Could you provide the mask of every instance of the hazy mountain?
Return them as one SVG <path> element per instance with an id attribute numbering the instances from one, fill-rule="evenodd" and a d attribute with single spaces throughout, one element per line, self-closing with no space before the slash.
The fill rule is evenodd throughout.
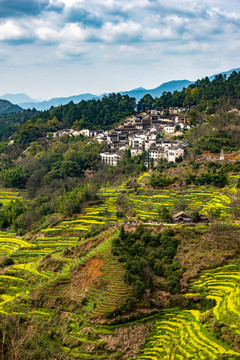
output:
<path id="1" fill-rule="evenodd" d="M 10 102 L 9 101 L 0 99 L 0 115 L 5 114 L 14 113 L 22 111 L 22 108 L 20 106 L 16 105 L 14 105 Z"/>
<path id="2" fill-rule="evenodd" d="M 82 99 L 83 100 L 101 99 L 105 95 L 109 95 L 106 93 L 98 96 L 90 93 L 85 93 L 87 94 L 83 94 L 66 97 L 55 98 L 45 101 L 38 102 L 30 98 L 25 94 L 15 94 L 17 95 L 8 94 L 2 95 L 6 97 L 9 96 L 7 100 L 12 99 L 12 102 L 16 103 L 25 109 L 32 108 L 39 110 L 44 110 L 48 109 L 52 106 L 64 105 L 72 101 L 75 103 L 79 103 Z M 140 87 L 127 91 L 119 91 L 121 95 L 128 95 L 131 97 L 135 97 L 138 102 L 145 94 L 149 94 L 153 97 L 160 97 L 164 91 L 169 92 L 177 91 L 181 91 L 184 87 L 188 87 L 194 81 L 184 80 L 175 80 L 166 82 L 155 88 L 151 89 L 147 89 Z M 240 72 L 240 68 L 236 68 L 220 73 L 228 76 L 234 71 Z M 212 81 L 217 74 L 215 74 L 211 76 L 208 78 Z M 17 97 L 27 99 L 22 101 L 17 101 Z"/>
<path id="3" fill-rule="evenodd" d="M 137 101 L 141 99 L 145 94 L 150 94 L 154 97 L 160 97 L 164 91 L 169 91 L 171 92 L 177 90 L 182 90 L 183 87 L 186 87 L 193 82 L 186 80 L 179 80 L 177 81 L 172 81 L 164 83 L 156 88 L 152 89 L 146 89 L 142 87 L 135 89 L 127 91 L 120 91 L 120 95 L 128 95 L 131 97 L 136 97 Z M 92 94 L 87 93 L 85 94 L 77 95 L 68 97 L 54 98 L 48 101 L 38 102 L 26 102 L 18 104 L 25 109 L 34 107 L 38 110 L 44 110 L 48 109 L 52 106 L 64 105 L 72 101 L 75 103 L 79 103 L 82 100 L 101 99 L 106 94 L 102 94 L 99 96 Z"/>
<path id="4" fill-rule="evenodd" d="M 85 93 L 87 94 L 76 95 L 68 97 L 66 97 L 54 98 L 46 101 L 38 102 L 28 102 L 20 103 L 20 106 L 24 108 L 24 109 L 33 108 L 33 107 L 37 109 L 38 110 L 44 110 L 48 109 L 52 106 L 66 105 L 67 104 L 71 101 L 75 102 L 73 103 L 78 103 L 82 100 L 88 100 L 101 98 L 97 96 L 89 93 Z"/>
<path id="5" fill-rule="evenodd" d="M 124 91 L 120 92 L 122 96 L 123 95 L 128 95 L 137 99 L 137 101 L 141 99 L 145 94 L 150 94 L 153 98 L 161 96 L 164 91 L 168 92 L 172 92 L 176 90 L 180 91 L 185 87 L 189 86 L 192 82 L 188 80 L 176 80 L 164 83 L 157 87 L 153 89 L 148 89 L 140 88 L 128 91 Z"/>
<path id="6" fill-rule="evenodd" d="M 218 73 L 218 74 L 213 75 L 209 77 L 209 80 L 212 81 L 216 75 L 223 74 L 221 75 L 226 75 L 228 79 L 228 77 L 232 74 L 231 73 L 235 71 L 238 72 L 240 71 L 240 68 L 234 68 L 236 69 L 232 69 L 228 71 Z"/>
<path id="7" fill-rule="evenodd" d="M 18 104 L 18 105 L 25 102 L 37 102 L 37 100 L 33 99 L 24 93 L 13 94 L 7 93 L 5 94 L 0 96 L 0 100 L 1 99 L 9 101 L 14 104 Z"/>

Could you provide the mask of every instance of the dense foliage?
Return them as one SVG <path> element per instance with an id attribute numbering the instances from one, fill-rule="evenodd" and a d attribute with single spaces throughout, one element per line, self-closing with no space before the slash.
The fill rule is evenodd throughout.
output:
<path id="1" fill-rule="evenodd" d="M 6 207 L 0 210 L 0 228 L 1 230 L 5 229 L 15 223 L 16 219 L 21 215 L 26 212 L 26 206 L 19 200 L 14 200 Z"/>
<path id="2" fill-rule="evenodd" d="M 0 140 L 5 140 L 9 138 L 16 131 L 20 125 L 29 119 L 36 115 L 37 111 L 34 109 L 32 110 L 27 110 L 16 113 L 15 113 L 0 115 Z"/>
<path id="3" fill-rule="evenodd" d="M 208 107 L 208 111 L 211 112 L 220 104 L 222 104 L 225 100 L 235 106 L 239 105 L 240 93 L 240 73 L 234 72 L 227 78 L 226 75 L 219 74 L 215 76 L 214 80 L 210 81 L 208 77 L 198 80 L 185 89 L 181 91 L 168 92 L 164 92 L 160 98 L 155 98 L 153 103 L 151 106 L 167 108 L 173 106 L 180 106 L 178 107 L 186 106 L 190 107 L 196 105 L 199 110 L 206 110 Z M 152 100 L 148 98 L 142 103 L 145 104 L 147 100 Z"/>
<path id="4" fill-rule="evenodd" d="M 159 277 L 165 278 L 167 283 L 166 288 L 172 293 L 179 292 L 180 288 L 179 282 L 182 275 L 179 264 L 174 258 L 176 254 L 178 245 L 178 240 L 174 237 L 174 233 L 171 229 L 163 233 L 151 233 L 141 225 L 140 225 L 135 232 L 126 232 L 122 226 L 120 236 L 115 241 L 114 239 L 112 250 L 113 254 L 118 256 L 118 260 L 122 263 L 125 270 L 125 281 L 129 284 L 133 285 L 136 298 L 141 299 L 148 288 L 152 293 L 156 287 L 161 287 Z"/>
<path id="5" fill-rule="evenodd" d="M 162 188 L 174 183 L 174 182 L 176 179 L 176 177 L 169 177 L 164 175 L 160 173 L 154 173 L 151 175 L 150 182 L 151 186 L 154 187 Z"/>

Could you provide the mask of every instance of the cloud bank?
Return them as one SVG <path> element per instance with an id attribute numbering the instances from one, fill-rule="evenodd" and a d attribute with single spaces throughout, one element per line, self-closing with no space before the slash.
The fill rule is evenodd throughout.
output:
<path id="1" fill-rule="evenodd" d="M 204 1 L 174 0 L 165 1 L 161 0 L 41 0 L 0 0 L 0 41 L 2 54 L 1 59 L 13 65 L 20 64 L 24 65 L 25 60 L 27 64 L 47 66 L 59 62 L 87 63 L 92 64 L 96 63 L 137 64 L 154 64 L 159 61 L 163 66 L 166 62 L 173 66 L 179 63 L 183 67 L 184 58 L 192 57 L 191 66 L 196 66 L 197 62 L 212 64 L 215 58 L 217 62 L 227 63 L 227 52 L 233 61 L 238 61 L 238 55 L 240 48 L 240 9 L 237 1 L 214 0 Z"/>

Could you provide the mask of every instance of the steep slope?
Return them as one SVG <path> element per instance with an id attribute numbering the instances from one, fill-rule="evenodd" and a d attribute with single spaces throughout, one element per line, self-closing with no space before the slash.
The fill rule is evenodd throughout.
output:
<path id="1" fill-rule="evenodd" d="M 213 330 L 200 322 L 201 316 L 205 314 L 204 304 L 209 303 L 205 299 L 220 296 L 219 307 L 215 307 L 214 302 L 210 303 L 215 318 L 215 314 L 234 303 L 232 314 L 239 311 L 237 300 L 237 283 L 239 276 L 238 268 L 229 274 L 232 280 L 225 294 L 224 269 L 201 277 L 199 282 L 192 286 L 195 294 L 188 310 L 173 309 L 161 312 L 153 317 L 147 317 L 156 308 L 143 308 L 143 312 L 136 313 L 136 309 L 120 316 L 120 308 L 126 309 L 128 304 L 127 300 L 132 296 L 132 287 L 124 282 L 124 267 L 111 251 L 112 242 L 118 235 L 119 229 L 116 225 L 116 198 L 121 190 L 107 187 L 99 192 L 105 201 L 101 204 L 86 208 L 75 219 L 63 221 L 51 228 L 42 229 L 29 242 L 9 232 L 2 232 L 0 246 L 3 252 L 14 260 L 14 264 L 1 269 L 0 274 L 0 314 L 30 314 L 35 317 L 37 324 L 41 323 L 48 337 L 49 347 L 51 342 L 58 343 L 64 354 L 63 359 L 131 359 L 137 356 L 145 341 L 151 324 L 155 322 L 156 332 L 151 341 L 151 348 L 147 347 L 139 359 L 155 359 L 158 353 L 167 360 L 172 343 L 176 343 L 180 359 L 187 355 L 184 350 L 196 360 L 199 351 L 202 357 L 212 354 L 212 359 L 217 359 L 218 353 L 228 356 L 238 356 L 238 348 L 234 349 L 232 344 L 228 345 L 224 339 L 217 340 Z M 177 227 L 175 231 L 179 235 L 180 244 L 177 259 L 186 268 L 183 280 L 187 283 L 188 279 L 198 276 L 198 270 L 221 265 L 238 255 L 239 228 L 237 224 L 231 236 L 228 228 L 224 229 L 220 227 L 209 235 L 204 227 L 188 228 Z M 161 190 L 146 189 L 137 195 L 130 189 L 122 188 L 127 194 L 132 207 L 141 218 L 146 221 L 154 232 L 161 232 L 161 227 L 155 223 L 151 225 L 151 219 L 156 219 L 158 206 L 165 204 L 174 210 L 179 198 L 183 196 L 183 189 Z M 207 209 L 213 202 L 222 208 L 223 215 L 227 215 L 229 197 L 234 196 L 232 189 L 223 189 L 224 193 L 211 187 L 195 188 L 190 186 L 184 189 L 184 194 L 193 209 L 204 203 Z M 109 228 L 90 238 L 84 236 L 91 228 L 105 225 Z M 169 299 L 163 281 L 155 278 L 156 286 L 163 286 L 163 290 L 157 294 L 159 298 Z M 20 195 L 9 192 L 2 191 L 1 197 L 6 203 Z M 185 297 L 179 293 L 176 297 L 176 305 L 180 299 L 184 307 Z M 227 317 L 222 313 L 220 319 L 224 324 Z M 138 180 L 144 182 L 147 176 L 141 176 Z M 203 289 L 203 302 L 198 297 Z M 129 227 L 129 231 L 134 231 L 134 227 Z M 119 322 L 125 323 L 119 326 Z"/>
<path id="2" fill-rule="evenodd" d="M 16 113 L 22 111 L 22 108 L 20 106 L 16 105 L 13 104 L 6 100 L 1 100 L 0 98 L 0 115 L 5 114 Z"/>

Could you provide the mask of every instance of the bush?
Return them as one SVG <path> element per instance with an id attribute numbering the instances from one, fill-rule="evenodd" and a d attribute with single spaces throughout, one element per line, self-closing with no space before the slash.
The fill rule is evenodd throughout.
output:
<path id="1" fill-rule="evenodd" d="M 174 232 L 171 228 L 163 233 L 156 234 L 150 232 L 141 225 L 140 224 L 137 228 L 135 232 L 126 232 L 122 226 L 119 237 L 113 240 L 112 247 L 112 253 L 116 256 L 118 256 L 118 261 L 122 263 L 122 265 L 125 270 L 124 279 L 126 283 L 133 285 L 136 298 L 141 299 L 145 292 L 146 288 L 153 292 L 154 290 L 154 275 L 159 276 L 164 276 L 169 283 L 169 289 L 172 293 L 178 291 L 180 288 L 179 282 L 182 275 L 182 271 L 180 271 L 180 264 L 172 259 L 176 256 L 178 241 L 174 236 Z"/>
<path id="2" fill-rule="evenodd" d="M 2 267 L 10 266 L 14 264 L 14 262 L 12 258 L 7 257 L 7 258 L 4 259 L 1 264 Z"/>
<path id="3" fill-rule="evenodd" d="M 137 280 L 135 283 L 134 287 L 134 291 L 136 298 L 140 300 L 143 296 L 145 292 L 145 287 L 144 283 L 140 280 Z"/>
<path id="4" fill-rule="evenodd" d="M 156 187 L 161 188 L 169 185 L 175 182 L 176 178 L 177 177 L 168 177 L 164 175 L 160 174 L 152 174 L 150 179 L 150 183 L 152 187 Z"/>
<path id="5" fill-rule="evenodd" d="M 14 167 L 2 171 L 1 176 L 1 181 L 3 182 L 3 186 L 10 188 L 13 187 L 21 189 L 25 188 L 26 183 L 29 176 L 27 172 L 20 167 Z"/>

